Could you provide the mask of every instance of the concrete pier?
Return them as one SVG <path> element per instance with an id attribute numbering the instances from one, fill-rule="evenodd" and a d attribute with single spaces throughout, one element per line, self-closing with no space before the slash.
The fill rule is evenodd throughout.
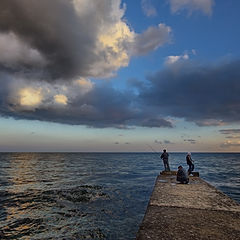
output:
<path id="1" fill-rule="evenodd" d="M 240 240 L 240 204 L 239 204 L 200 178 L 198 173 L 195 173 L 195 176 L 191 177 L 189 184 L 178 184 L 176 181 L 176 172 L 162 172 L 157 178 L 155 184 L 143 221 L 136 236 L 136 240 L 145 240 L 149 239 L 154 240 L 166 239 L 167 240 L 182 239 L 186 240 L 191 239 L 206 240 Z"/>

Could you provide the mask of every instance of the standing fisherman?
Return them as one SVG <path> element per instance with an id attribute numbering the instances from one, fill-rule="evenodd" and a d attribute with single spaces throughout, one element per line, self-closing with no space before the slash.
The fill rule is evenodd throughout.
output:
<path id="1" fill-rule="evenodd" d="M 162 154 L 161 157 L 161 158 L 163 161 L 165 169 L 165 171 L 170 171 L 170 169 L 168 161 L 169 154 L 166 152 L 166 149 L 164 149 Z"/>
<path id="2" fill-rule="evenodd" d="M 191 157 L 191 153 L 189 151 L 186 157 L 186 161 L 189 166 L 188 173 L 190 175 L 194 169 L 194 166 L 193 161 Z"/>

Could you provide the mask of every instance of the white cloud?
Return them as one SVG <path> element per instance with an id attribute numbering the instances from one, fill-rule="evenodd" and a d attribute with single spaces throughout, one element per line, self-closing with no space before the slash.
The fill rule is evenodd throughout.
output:
<path id="1" fill-rule="evenodd" d="M 187 54 L 183 54 L 185 55 L 174 56 L 170 56 L 166 57 L 165 62 L 165 64 L 170 65 L 175 63 L 179 61 L 180 60 L 187 60 L 189 59 L 189 55 Z"/>
<path id="2" fill-rule="evenodd" d="M 103 0 L 99 1 L 79 0 L 74 0 L 73 2 L 80 19 L 86 18 L 92 15 L 96 21 L 95 26 L 96 35 L 94 52 L 96 56 L 96 61 L 89 65 L 88 75 L 86 76 L 93 77 L 109 77 L 113 75 L 119 68 L 128 66 L 130 58 L 129 45 L 133 43 L 135 34 L 133 30 L 131 30 L 127 23 L 123 19 L 125 11 L 125 6 L 121 7 L 121 0 Z"/>
<path id="3" fill-rule="evenodd" d="M 188 11 L 190 15 L 195 11 L 201 11 L 206 15 L 210 16 L 212 13 L 212 9 L 214 4 L 214 0 L 169 0 L 172 13 L 174 13 L 178 12 L 182 10 L 186 10 Z"/>
<path id="4" fill-rule="evenodd" d="M 193 55 L 197 55 L 197 53 L 196 49 L 192 49 L 191 51 Z"/>
<path id="5" fill-rule="evenodd" d="M 182 56 L 168 56 L 165 61 L 166 64 L 172 64 L 178 61 L 181 57 Z"/>
<path id="6" fill-rule="evenodd" d="M 135 34 L 124 21 L 119 21 L 110 26 L 106 25 L 102 26 L 102 30 L 98 36 L 98 39 L 96 52 L 100 57 L 102 54 L 102 59 L 94 64 L 90 70 L 92 75 L 101 77 L 101 72 L 105 72 L 103 77 L 111 76 L 113 72 L 117 71 L 120 67 L 127 67 L 131 56 L 129 50 L 130 46 L 134 41 Z"/>
<path id="7" fill-rule="evenodd" d="M 141 2 L 141 6 L 144 14 L 148 17 L 152 17 L 157 15 L 157 11 L 153 5 L 152 4 L 150 0 L 142 0 Z"/>

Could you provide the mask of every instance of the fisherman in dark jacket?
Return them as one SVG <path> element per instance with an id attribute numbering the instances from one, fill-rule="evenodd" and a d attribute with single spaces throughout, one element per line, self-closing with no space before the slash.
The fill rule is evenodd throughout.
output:
<path id="1" fill-rule="evenodd" d="M 165 169 L 165 171 L 170 171 L 170 169 L 168 161 L 169 154 L 166 152 L 166 149 L 164 149 L 162 154 L 161 157 L 161 158 L 163 161 Z"/>
<path id="2" fill-rule="evenodd" d="M 193 172 L 194 168 L 194 166 L 193 161 L 191 157 L 191 153 L 189 151 L 186 157 L 186 161 L 189 166 L 188 173 L 189 175 Z"/>
<path id="3" fill-rule="evenodd" d="M 188 175 L 187 174 L 185 170 L 182 166 L 179 166 L 178 169 L 177 174 L 177 178 L 176 180 L 183 184 L 187 184 L 189 181 Z"/>

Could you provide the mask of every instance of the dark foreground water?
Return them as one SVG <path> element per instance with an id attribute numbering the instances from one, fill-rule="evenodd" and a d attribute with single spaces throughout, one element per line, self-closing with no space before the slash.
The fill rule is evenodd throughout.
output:
<path id="1" fill-rule="evenodd" d="M 162 167 L 162 163 L 156 154 L 148 153 L 1 153 L 0 158 L 0 239 L 102 239 L 123 240 L 134 239 L 136 233 L 144 215 L 154 184 L 155 179 Z M 240 202 L 240 154 L 206 153 L 194 153 L 196 171 L 200 172 L 201 177 L 236 200 Z M 186 166 L 184 153 L 171 153 L 170 158 L 170 165 L 175 171 L 179 164 Z"/>

